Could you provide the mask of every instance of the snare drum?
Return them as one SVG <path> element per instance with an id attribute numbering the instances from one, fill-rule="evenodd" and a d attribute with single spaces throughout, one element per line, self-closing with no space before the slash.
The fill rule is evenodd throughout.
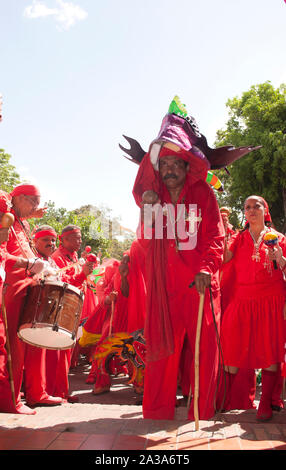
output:
<path id="1" fill-rule="evenodd" d="M 72 348 L 76 342 L 76 337 L 80 319 L 84 295 L 79 289 L 69 284 L 59 281 L 52 281 L 42 280 L 35 285 L 29 286 L 20 317 L 18 328 L 18 337 L 28 344 L 38 347 L 49 349 L 59 350 Z"/>

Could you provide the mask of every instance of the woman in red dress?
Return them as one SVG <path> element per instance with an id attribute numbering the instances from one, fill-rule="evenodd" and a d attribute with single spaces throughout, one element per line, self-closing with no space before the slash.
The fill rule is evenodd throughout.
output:
<path id="1" fill-rule="evenodd" d="M 271 218 L 266 200 L 258 196 L 250 196 L 245 200 L 244 209 L 247 223 L 245 229 L 238 233 L 226 249 L 225 262 L 232 260 L 235 270 L 233 299 L 229 304 L 223 316 L 221 335 L 223 354 L 229 383 L 231 384 L 239 368 L 256 369 L 262 369 L 262 392 L 256 419 L 263 420 L 272 419 L 272 396 L 274 392 L 277 377 L 277 373 L 284 359 L 285 327 L 286 309 L 285 305 L 286 295 L 286 290 L 283 271 L 286 267 L 286 238 L 280 233 L 271 228 Z M 274 248 L 268 248 L 264 242 L 264 235 L 270 231 L 277 235 L 278 243 Z"/>

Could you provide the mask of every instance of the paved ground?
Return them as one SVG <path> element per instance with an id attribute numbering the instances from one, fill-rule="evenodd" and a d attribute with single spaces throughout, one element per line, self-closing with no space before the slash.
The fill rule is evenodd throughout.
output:
<path id="1" fill-rule="evenodd" d="M 210 421 L 200 421 L 200 430 L 195 432 L 194 423 L 186 420 L 187 411 L 185 407 L 177 407 L 175 421 L 144 420 L 138 396 L 122 377 L 114 378 L 111 392 L 97 397 L 91 393 L 93 386 L 85 383 L 89 366 L 83 362 L 70 373 L 70 385 L 72 394 L 79 396 L 79 402 L 72 404 L 68 403 L 54 407 L 36 407 L 37 414 L 32 416 L 8 414 L 0 414 L 0 450 L 16 450 L 20 451 L 41 450 L 54 450 L 127 451 L 166 451 L 170 451 L 217 450 L 286 450 L 286 410 L 276 413 L 270 423 L 256 423 L 256 410 L 230 412 L 218 414 Z"/>

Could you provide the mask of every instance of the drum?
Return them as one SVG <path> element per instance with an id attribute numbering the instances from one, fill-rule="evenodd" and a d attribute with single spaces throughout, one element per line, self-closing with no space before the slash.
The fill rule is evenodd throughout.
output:
<path id="1" fill-rule="evenodd" d="M 21 313 L 18 328 L 18 337 L 28 344 L 38 347 L 59 350 L 72 348 L 76 342 L 76 337 L 80 319 L 84 295 L 79 289 L 69 284 L 59 281 L 53 281 L 41 280 L 36 284 L 28 287 L 27 293 Z"/>

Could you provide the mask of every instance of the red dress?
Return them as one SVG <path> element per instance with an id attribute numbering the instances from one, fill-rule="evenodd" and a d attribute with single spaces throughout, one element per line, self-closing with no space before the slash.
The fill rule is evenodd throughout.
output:
<path id="1" fill-rule="evenodd" d="M 225 365 L 253 369 L 267 368 L 273 364 L 283 362 L 284 358 L 285 324 L 283 312 L 286 296 L 285 284 L 282 271 L 273 267 L 273 263 L 269 261 L 266 251 L 267 248 L 261 240 L 255 257 L 254 243 L 249 231 L 245 230 L 237 235 L 233 240 L 229 248 L 233 253 L 233 264 L 235 275 L 234 295 L 223 316 L 221 338 Z M 284 257 L 286 253 L 286 238 L 276 231 Z"/>

